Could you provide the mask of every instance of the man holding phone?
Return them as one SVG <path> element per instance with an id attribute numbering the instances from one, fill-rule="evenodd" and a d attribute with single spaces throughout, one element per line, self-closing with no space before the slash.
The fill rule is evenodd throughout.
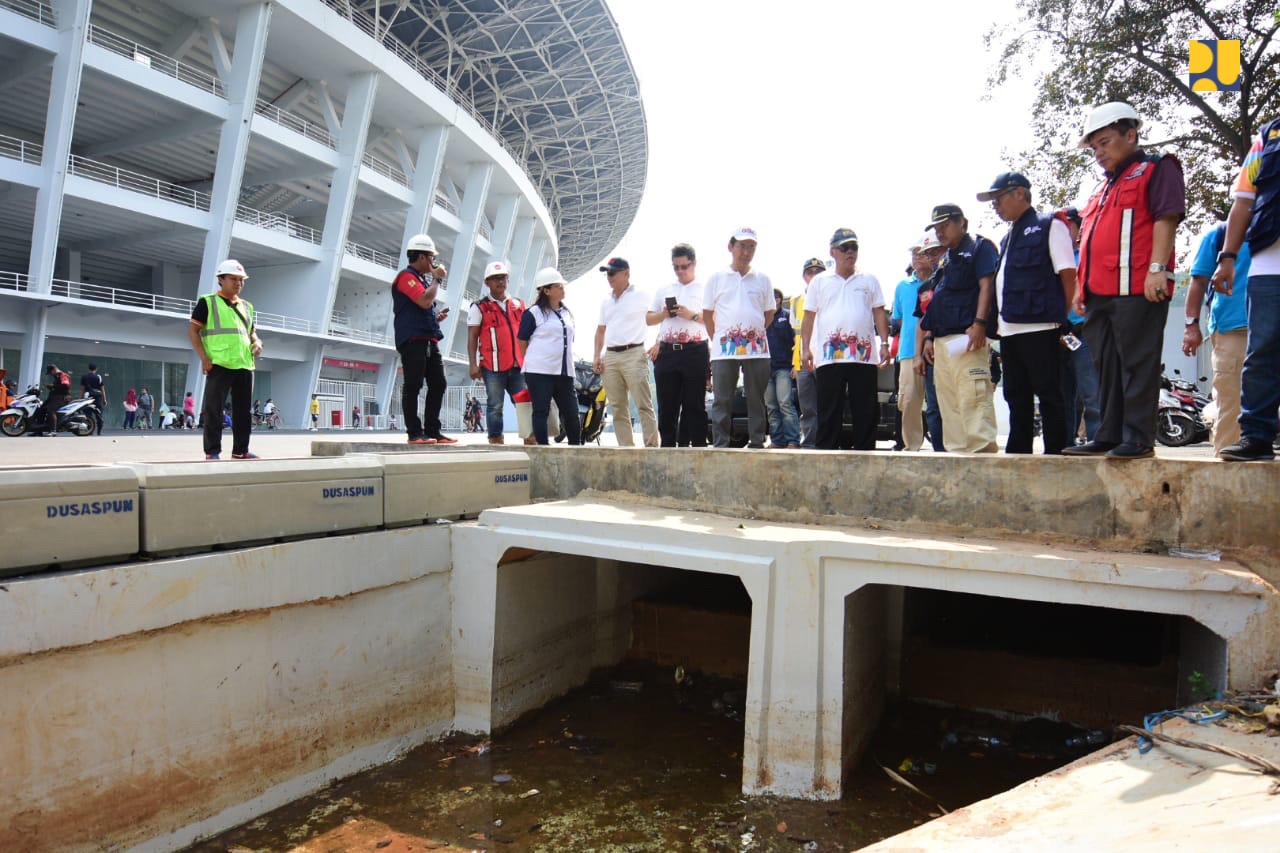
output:
<path id="1" fill-rule="evenodd" d="M 602 376 L 607 399 L 613 418 L 615 438 L 619 447 L 634 447 L 630 410 L 630 398 L 633 394 L 641 421 L 645 446 L 656 447 L 659 443 L 659 432 L 649 379 L 649 365 L 644 346 L 648 300 L 630 284 L 630 265 L 625 259 L 616 257 L 608 260 L 599 270 L 605 273 L 612 293 L 602 302 L 595 340 L 594 371 Z"/>
<path id="2" fill-rule="evenodd" d="M 671 254 L 676 280 L 656 293 L 646 317 L 647 325 L 660 325 L 654 371 L 658 402 L 658 426 L 662 447 L 706 447 L 707 425 L 704 398 L 709 367 L 709 351 L 706 331 L 700 313 L 704 292 L 703 283 L 696 278 L 696 255 L 692 245 L 681 243 L 672 248 Z"/>

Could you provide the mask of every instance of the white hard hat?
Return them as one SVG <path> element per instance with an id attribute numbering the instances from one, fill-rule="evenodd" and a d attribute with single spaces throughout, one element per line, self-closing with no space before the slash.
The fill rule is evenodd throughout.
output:
<path id="1" fill-rule="evenodd" d="M 1092 134 L 1121 120 L 1128 119 L 1135 122 L 1135 128 L 1140 129 L 1142 122 L 1136 111 L 1130 104 L 1123 102 L 1109 102 L 1093 109 L 1086 117 L 1081 137 L 1078 143 L 1078 147 L 1083 148 L 1089 147 L 1088 139 Z"/>
<path id="2" fill-rule="evenodd" d="M 215 276 L 232 275 L 247 279 L 248 276 L 243 266 L 238 260 L 228 259 L 220 263 L 215 272 Z"/>
<path id="3" fill-rule="evenodd" d="M 927 232 L 910 248 L 913 254 L 917 252 L 924 251 L 940 247 L 943 245 L 937 238 L 935 233 Z"/>
<path id="4" fill-rule="evenodd" d="M 434 241 L 427 234 L 419 234 L 410 238 L 407 242 L 405 249 L 406 252 L 416 251 L 417 252 L 425 252 L 433 254 L 437 252 Z"/>
<path id="5" fill-rule="evenodd" d="M 488 263 L 485 268 L 483 278 L 486 280 L 491 277 L 496 276 L 504 276 L 509 275 L 509 269 L 506 263 L 500 260 L 495 260 Z"/>
<path id="6" fill-rule="evenodd" d="M 535 290 L 554 284 L 566 284 L 565 279 L 558 270 L 552 267 L 547 267 L 538 271 L 535 276 L 534 281 Z"/>

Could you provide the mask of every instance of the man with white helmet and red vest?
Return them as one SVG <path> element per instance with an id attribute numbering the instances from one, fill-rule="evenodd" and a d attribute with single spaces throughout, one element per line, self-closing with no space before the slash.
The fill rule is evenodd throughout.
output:
<path id="1" fill-rule="evenodd" d="M 233 438 L 232 459 L 256 459 L 256 455 L 249 451 L 255 359 L 262 351 L 262 341 L 257 337 L 254 307 L 239 296 L 248 277 L 242 263 L 230 259 L 222 262 L 215 271 L 220 291 L 202 296 L 195 304 L 188 328 L 188 335 L 192 348 L 200 359 L 206 380 L 203 407 L 205 413 L 203 441 L 206 460 L 220 460 L 223 424 L 221 414 L 230 393 Z"/>
<path id="2" fill-rule="evenodd" d="M 1133 459 L 1153 456 L 1163 336 L 1172 289 L 1175 231 L 1185 214 L 1185 190 L 1181 165 L 1174 156 L 1148 153 L 1140 147 L 1138 132 L 1143 123 L 1131 105 L 1114 101 L 1098 107 L 1087 116 L 1079 147 L 1091 149 L 1106 178 L 1081 213 L 1082 220 L 1077 288 L 1073 302 L 1074 311 L 1086 318 L 1083 332 L 1098 369 L 1102 420 L 1093 441 L 1063 450 L 1066 455 Z"/>
<path id="3" fill-rule="evenodd" d="M 395 342 L 403 367 L 402 409 L 409 444 L 454 444 L 458 442 L 442 434 L 439 414 L 447 385 L 439 343 L 443 336 L 439 323 L 449 309 L 436 310 L 435 299 L 447 273 L 446 268 L 436 262 L 437 253 L 435 243 L 426 233 L 410 237 L 405 248 L 408 265 L 397 274 L 392 286 Z M 424 380 L 428 388 L 422 418 L 417 414 L 417 402 Z"/>
<path id="4" fill-rule="evenodd" d="M 522 372 L 523 360 L 517 344 L 517 335 L 526 306 L 520 299 L 507 295 L 509 268 L 503 260 L 489 262 L 484 271 L 484 282 L 490 293 L 471 305 L 468 315 L 468 339 L 467 344 L 471 379 L 483 379 L 486 390 L 486 422 L 489 444 L 504 444 L 503 408 L 505 395 L 513 397 L 527 387 Z"/>

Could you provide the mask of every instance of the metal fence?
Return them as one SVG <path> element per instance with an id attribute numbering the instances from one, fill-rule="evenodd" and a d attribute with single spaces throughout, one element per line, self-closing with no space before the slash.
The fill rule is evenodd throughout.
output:
<path id="1" fill-rule="evenodd" d="M 87 35 L 89 42 L 192 86 L 220 97 L 225 97 L 225 89 L 217 77 L 203 70 L 187 64 L 91 23 Z"/>
<path id="2" fill-rule="evenodd" d="M 237 205 L 235 218 L 238 221 L 267 230 L 274 231 L 317 245 L 321 245 L 322 233 L 318 230 L 298 223 L 286 214 L 264 212 L 242 205 Z"/>
<path id="3" fill-rule="evenodd" d="M 42 145 L 12 137 L 0 135 L 0 155 L 38 166 L 42 160 Z"/>
<path id="4" fill-rule="evenodd" d="M 282 126 L 290 129 L 302 135 L 331 149 L 336 149 L 336 143 L 328 130 L 263 100 L 258 99 L 255 106 L 255 112 Z"/>
<path id="5" fill-rule="evenodd" d="M 69 161 L 69 174 L 85 178 L 148 196 L 194 208 L 206 212 L 210 210 L 210 196 L 194 190 L 73 154 Z"/>
<path id="6" fill-rule="evenodd" d="M 24 16 L 43 24 L 50 26 L 56 26 L 55 15 L 50 5 L 32 0 L 0 0 L 0 7 L 7 8 Z"/>

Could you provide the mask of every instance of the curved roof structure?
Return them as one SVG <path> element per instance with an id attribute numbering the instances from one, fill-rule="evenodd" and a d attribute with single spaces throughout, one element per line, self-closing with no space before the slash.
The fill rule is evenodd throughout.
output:
<path id="1" fill-rule="evenodd" d="M 645 117 L 635 74 L 613 17 L 601 0 L 361 0 L 352 4 L 372 15 L 445 78 L 449 94 L 491 129 L 524 167 L 548 205 L 559 237 L 559 267 L 568 279 L 576 278 L 620 241 L 636 215 L 645 184 L 648 152 Z"/>

